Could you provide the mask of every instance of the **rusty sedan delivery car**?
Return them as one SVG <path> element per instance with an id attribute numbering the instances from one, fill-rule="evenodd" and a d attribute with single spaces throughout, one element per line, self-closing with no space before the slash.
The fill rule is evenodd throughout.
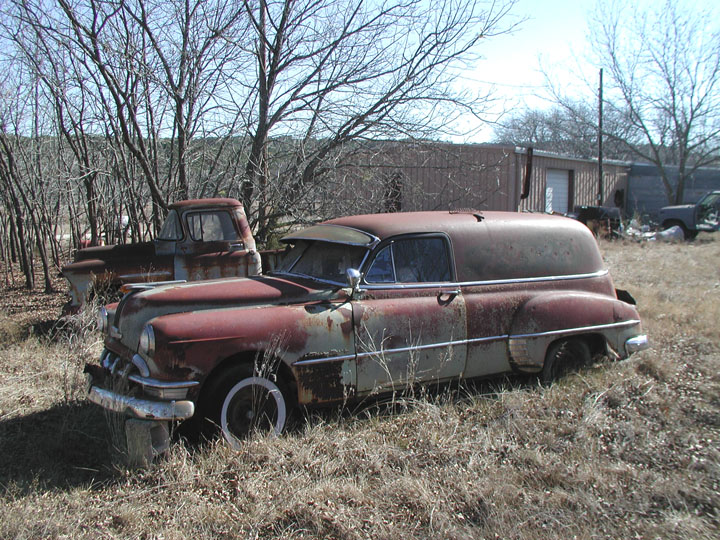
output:
<path id="1" fill-rule="evenodd" d="M 590 231 L 578 221 L 556 216 L 493 212 L 425 212 L 358 216 L 335 219 L 289 235 L 283 239 L 290 246 L 276 271 L 270 275 L 170 285 L 133 292 L 101 312 L 100 324 L 106 334 L 100 365 L 89 365 L 89 400 L 130 417 L 133 429 L 142 421 L 150 428 L 156 452 L 162 449 L 168 422 L 188 419 L 199 427 L 204 418 L 217 425 L 231 445 L 255 425 L 280 433 L 291 407 L 342 403 L 414 384 L 493 375 L 506 372 L 536 373 L 548 380 L 600 353 L 623 358 L 648 346 L 631 295 L 615 289 Z"/>

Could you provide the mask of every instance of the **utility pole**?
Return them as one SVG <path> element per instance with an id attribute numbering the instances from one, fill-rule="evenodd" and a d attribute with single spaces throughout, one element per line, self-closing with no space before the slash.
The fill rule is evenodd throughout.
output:
<path id="1" fill-rule="evenodd" d="M 598 115 L 598 192 L 597 197 L 599 206 L 603 205 L 603 190 L 604 192 L 603 181 L 603 68 L 600 68 L 599 75 L 599 92 Z"/>

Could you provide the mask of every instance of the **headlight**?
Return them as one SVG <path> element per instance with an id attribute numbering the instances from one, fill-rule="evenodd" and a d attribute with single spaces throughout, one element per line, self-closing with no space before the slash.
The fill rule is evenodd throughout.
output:
<path id="1" fill-rule="evenodd" d="M 145 357 L 150 358 L 154 355 L 155 349 L 155 338 L 153 329 L 151 325 L 146 325 L 143 330 L 140 336 L 139 342 L 138 353 Z"/>
<path id="2" fill-rule="evenodd" d="M 108 328 L 108 312 L 104 306 L 99 309 L 96 320 L 98 329 L 101 333 L 105 333 Z"/>

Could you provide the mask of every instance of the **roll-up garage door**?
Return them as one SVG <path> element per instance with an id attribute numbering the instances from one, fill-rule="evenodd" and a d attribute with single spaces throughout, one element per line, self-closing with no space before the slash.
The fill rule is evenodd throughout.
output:
<path id="1" fill-rule="evenodd" d="M 569 193 L 569 170 L 564 170 L 548 169 L 546 175 L 546 211 L 551 211 L 563 213 L 568 213 Z"/>

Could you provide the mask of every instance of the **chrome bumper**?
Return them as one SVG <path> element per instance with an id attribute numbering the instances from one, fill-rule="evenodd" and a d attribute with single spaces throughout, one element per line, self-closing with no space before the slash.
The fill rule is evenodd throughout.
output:
<path id="1" fill-rule="evenodd" d="M 629 339 L 625 343 L 625 347 L 626 355 L 628 356 L 632 354 L 649 348 L 649 341 L 647 335 L 640 335 Z"/>
<path id="2" fill-rule="evenodd" d="M 183 420 L 192 417 L 194 413 L 194 403 L 188 400 L 174 401 L 154 401 L 127 396 L 96 386 L 90 386 L 88 393 L 88 399 L 92 402 L 114 412 L 123 413 L 136 418 L 150 420 Z"/>

